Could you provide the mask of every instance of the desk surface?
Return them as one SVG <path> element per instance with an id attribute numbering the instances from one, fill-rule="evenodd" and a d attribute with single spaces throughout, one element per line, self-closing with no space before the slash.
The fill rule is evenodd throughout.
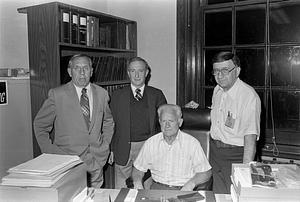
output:
<path id="1" fill-rule="evenodd" d="M 109 196 L 111 199 L 111 201 L 114 201 L 116 198 L 120 190 L 118 189 L 96 189 L 95 191 L 94 202 L 109 202 Z M 170 190 L 143 190 L 149 195 L 153 195 L 157 196 L 158 195 L 162 195 L 166 197 L 166 198 L 173 197 L 177 195 L 182 195 L 188 193 L 192 193 L 190 192 L 185 192 Z M 218 202 L 232 202 L 231 197 L 230 195 L 226 194 L 215 194 L 215 201 Z M 206 192 L 207 193 L 209 192 L 201 191 L 199 193 L 204 196 L 206 196 Z M 205 202 L 209 202 L 211 201 L 207 201 Z"/>

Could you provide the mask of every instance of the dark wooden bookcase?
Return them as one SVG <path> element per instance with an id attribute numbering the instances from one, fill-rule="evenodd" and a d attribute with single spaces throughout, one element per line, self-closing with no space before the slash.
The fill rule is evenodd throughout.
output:
<path id="1" fill-rule="evenodd" d="M 27 14 L 29 55 L 30 77 L 30 87 L 32 118 L 33 120 L 42 104 L 47 97 L 48 92 L 50 88 L 56 87 L 70 80 L 67 73 L 67 66 L 68 60 L 72 55 L 80 53 L 87 54 L 92 57 L 94 70 L 93 82 L 107 89 L 111 93 L 114 89 L 130 84 L 126 75 L 126 67 L 128 59 L 137 55 L 137 28 L 136 22 L 115 16 L 58 2 L 49 3 L 27 7 L 17 9 L 19 13 Z M 40 151 L 34 135 L 33 147 L 34 156 L 40 155 Z M 109 184 L 104 187 L 110 187 Z"/>

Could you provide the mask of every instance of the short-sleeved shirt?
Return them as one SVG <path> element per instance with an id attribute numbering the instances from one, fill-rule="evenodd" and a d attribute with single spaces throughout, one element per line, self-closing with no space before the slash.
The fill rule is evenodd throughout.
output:
<path id="1" fill-rule="evenodd" d="M 170 185 L 175 186 L 182 186 L 189 180 L 198 172 L 204 172 L 212 169 L 198 140 L 190 135 L 179 130 L 176 138 L 170 146 L 164 139 L 162 132 L 161 132 L 149 138 L 144 144 L 139 154 L 134 163 L 135 168 L 145 173 L 148 169 L 152 172 L 151 173 L 153 180 L 161 183 Z"/>
<path id="2" fill-rule="evenodd" d="M 210 128 L 211 137 L 216 140 L 219 140 L 225 143 L 238 146 L 244 146 L 244 135 L 255 134 L 257 135 L 257 140 L 259 139 L 260 131 L 260 124 L 261 102 L 259 97 L 253 88 L 244 82 L 238 79 L 235 83 L 228 91 L 224 91 L 220 86 L 216 86 L 213 93 L 211 111 L 211 130 Z"/>

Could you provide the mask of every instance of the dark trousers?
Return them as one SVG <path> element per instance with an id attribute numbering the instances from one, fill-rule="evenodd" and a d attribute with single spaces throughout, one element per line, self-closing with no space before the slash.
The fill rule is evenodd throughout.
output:
<path id="1" fill-rule="evenodd" d="M 210 140 L 210 151 L 209 160 L 212 167 L 213 181 L 213 189 L 214 193 L 219 194 L 230 194 L 230 190 L 231 180 L 230 178 L 231 174 L 231 168 L 233 163 L 242 163 L 243 159 L 244 147 L 227 147 L 223 148 L 216 145 L 214 141 Z"/>

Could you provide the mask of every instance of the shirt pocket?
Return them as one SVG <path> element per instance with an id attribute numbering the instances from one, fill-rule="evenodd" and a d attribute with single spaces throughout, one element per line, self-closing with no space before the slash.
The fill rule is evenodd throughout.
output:
<path id="1" fill-rule="evenodd" d="M 224 128 L 225 132 L 229 133 L 230 134 L 235 135 L 237 131 L 238 125 L 238 117 L 235 110 L 232 110 L 230 109 L 226 111 L 226 115 L 224 123 Z"/>

